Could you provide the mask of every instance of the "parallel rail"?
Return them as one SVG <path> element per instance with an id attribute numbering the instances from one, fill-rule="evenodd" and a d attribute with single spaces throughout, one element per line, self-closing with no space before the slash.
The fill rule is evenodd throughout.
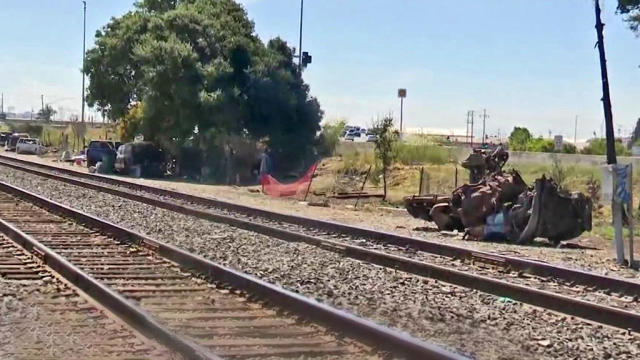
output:
<path id="1" fill-rule="evenodd" d="M 0 345 L 0 358 L 41 359 L 66 358 L 100 359 L 147 358 L 177 358 L 166 349 L 140 336 L 133 330 L 116 321 L 103 309 L 88 301 L 87 297 L 63 281 L 49 268 L 40 263 L 37 257 L 29 253 L 5 236 L 0 234 L 0 291 L 3 291 L 3 305 L 0 309 L 0 328 L 10 329 L 10 333 L 1 334 L 8 342 Z"/>
<path id="2" fill-rule="evenodd" d="M 535 289 L 480 275 L 470 273 L 348 244 L 307 235 L 238 218 L 165 201 L 158 198 L 128 192 L 81 180 L 28 168 L 13 164 L 6 164 L 17 169 L 99 191 L 184 214 L 229 225 L 287 241 L 303 242 L 356 259 L 426 277 L 432 278 L 499 296 L 509 297 L 515 300 L 604 324 L 640 332 L 640 314 L 547 291 Z M 613 287 L 624 288 L 626 293 L 640 294 L 640 284 L 622 279 L 605 277 L 600 275 L 557 267 L 552 265 L 522 260 L 551 269 L 560 269 L 560 275 L 564 274 L 569 276 L 582 274 L 592 281 L 599 280 L 601 288 L 609 289 Z M 480 252 L 459 248 L 468 252 L 470 258 L 485 261 L 489 260 L 500 263 L 502 267 L 510 264 L 504 256 Z M 388 234 L 392 239 L 387 241 L 394 242 L 393 238 L 402 238 L 420 246 L 426 246 L 433 250 L 441 246 L 446 249 L 453 246 L 436 244 L 422 240 L 403 237 L 393 234 Z M 351 227 L 369 233 L 375 233 L 377 237 L 384 233 L 366 229 Z M 580 275 L 564 279 L 579 283 Z M 202 202 L 217 201 L 209 199 L 195 197 Z M 119 181 L 108 177 L 97 177 L 103 179 Z M 547 276 L 563 277 L 553 274 Z"/>
<path id="3" fill-rule="evenodd" d="M 300 333 L 318 333 L 317 329 L 294 322 L 294 330 L 289 328 L 292 338 L 287 338 L 287 329 L 275 329 L 280 339 L 255 339 L 246 344 L 241 336 L 239 340 L 218 340 L 205 338 L 217 333 L 210 328 L 215 327 L 220 309 L 192 308 L 196 313 L 189 323 L 180 322 L 173 325 L 182 327 L 181 335 L 176 335 L 171 325 L 175 317 L 182 318 L 185 303 L 199 302 L 193 299 L 214 299 L 211 304 L 229 304 L 229 299 L 216 295 L 214 290 L 192 279 L 183 279 L 178 271 L 149 271 L 170 261 L 222 284 L 229 284 L 231 288 L 243 291 L 258 299 L 265 300 L 279 308 L 338 332 L 371 347 L 409 358 L 434 359 L 458 359 L 463 357 L 439 348 L 282 289 L 250 276 L 227 268 L 179 249 L 5 183 L 0 183 L 0 191 L 29 202 L 51 213 L 71 219 L 103 234 L 96 237 L 76 225 L 70 228 L 60 221 L 46 221 L 48 216 L 40 214 L 45 221 L 14 225 L 11 221 L 19 223 L 22 215 L 0 208 L 0 216 L 10 220 L 0 220 L 0 230 L 28 250 L 40 256 L 47 264 L 130 324 L 164 344 L 178 350 L 189 358 L 215 358 L 218 353 L 228 356 L 265 356 L 283 354 L 283 342 L 293 353 L 337 354 L 349 356 L 363 351 L 361 344 L 334 339 L 329 333 L 320 331 L 320 341 L 311 337 L 305 341 L 297 339 Z M 267 311 L 259 308 L 253 310 L 251 317 Z M 218 330 L 226 332 L 226 338 L 236 334 L 228 329 Z M 250 348 L 256 351 L 241 351 L 236 345 Z M 177 295 L 188 291 L 187 298 Z M 140 302 L 139 306 L 132 303 L 132 298 Z M 234 314 L 242 318 L 244 314 Z"/>
<path id="4" fill-rule="evenodd" d="M 357 237 L 367 238 L 396 246 L 408 248 L 437 255 L 460 259 L 478 260 L 491 259 L 500 262 L 503 267 L 537 276 L 561 279 L 574 284 L 599 289 L 607 290 L 631 296 L 640 295 L 640 283 L 621 278 L 601 275 L 595 273 L 527 259 L 475 250 L 453 245 L 437 243 L 422 239 L 335 222 L 282 213 L 234 203 L 218 199 L 203 197 L 176 191 L 135 183 L 106 176 L 86 173 L 28 161 L 11 157 L 0 155 L 0 166 L 5 166 L 44 177 L 83 187 L 105 192 L 134 200 L 133 194 L 106 187 L 101 187 L 79 179 L 86 179 L 158 195 L 182 200 L 209 207 L 213 207 L 243 214 L 315 229 Z M 66 175 L 62 176 L 49 172 L 52 171 Z M 33 168 L 45 169 L 41 171 Z"/>

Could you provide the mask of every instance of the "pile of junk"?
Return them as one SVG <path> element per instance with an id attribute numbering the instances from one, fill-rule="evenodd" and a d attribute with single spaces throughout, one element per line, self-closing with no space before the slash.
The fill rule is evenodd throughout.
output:
<path id="1" fill-rule="evenodd" d="M 469 183 L 456 188 L 451 195 L 426 195 L 405 197 L 405 207 L 413 217 L 433 222 L 440 231 L 458 231 L 473 239 L 493 241 L 505 241 L 521 244 L 530 244 L 536 238 L 545 238 L 557 245 L 562 241 L 577 237 L 585 231 L 591 231 L 592 199 L 579 192 L 569 192 L 560 188 L 552 179 L 543 176 L 537 179 L 532 187 L 528 186 L 516 170 L 502 171 L 510 155 L 501 146 L 492 151 L 476 149 L 461 165 L 469 171 Z"/>

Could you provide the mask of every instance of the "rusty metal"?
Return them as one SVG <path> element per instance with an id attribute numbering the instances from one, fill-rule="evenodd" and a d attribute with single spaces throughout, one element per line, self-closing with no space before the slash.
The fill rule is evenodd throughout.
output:
<path id="1" fill-rule="evenodd" d="M 351 340 L 339 340 L 318 325 L 306 325 L 293 316 L 277 315 L 275 311 L 253 304 L 257 308 L 247 309 L 247 302 L 234 302 L 235 295 L 222 293 L 204 281 L 182 276 L 180 270 L 172 266 L 173 262 L 204 275 L 219 283 L 229 284 L 235 289 L 241 290 L 277 305 L 283 309 L 362 341 L 372 347 L 383 349 L 408 358 L 457 358 L 461 357 L 404 335 L 290 292 L 247 275 L 224 267 L 205 259 L 46 199 L 1 182 L 0 190 L 27 200 L 54 213 L 68 217 L 118 239 L 117 241 L 107 235 L 76 235 L 84 229 L 77 225 L 59 230 L 71 232 L 70 237 L 39 235 L 38 240 L 46 245 L 34 245 L 42 248 L 47 253 L 68 259 L 78 271 L 84 270 L 128 299 L 137 301 L 140 307 L 162 320 L 173 332 L 178 330 L 199 346 L 206 347 L 217 354 L 232 356 L 240 355 L 261 357 L 287 354 L 342 355 L 362 356 L 370 351 Z M 240 334 L 234 339 L 232 329 L 218 324 L 238 320 L 254 321 L 251 326 L 260 328 L 260 321 L 281 321 L 279 326 L 273 324 L 267 327 L 269 333 L 260 338 L 260 330 L 247 343 Z M 194 317 L 176 315 L 186 311 L 184 306 L 194 302 L 198 298 L 208 299 L 208 307 L 193 309 Z M 0 217 L 19 221 L 20 213 L 3 211 L 8 207 L 16 207 L 15 202 L 7 202 L 0 206 Z M 209 328 L 218 328 L 230 334 L 223 340 L 205 336 Z M 19 238 L 30 237 L 3 220 L 0 225 L 10 234 L 20 234 Z M 228 318 L 219 314 L 218 303 L 235 306 Z M 303 338 L 296 334 L 286 336 L 287 331 L 291 332 L 291 325 L 302 332 L 315 334 Z M 18 226 L 33 230 L 42 224 L 21 222 Z M 157 253 L 149 252 L 142 244 L 153 247 Z M 120 243 L 123 239 L 130 240 L 127 244 Z M 120 268 L 112 269 L 112 264 L 117 264 Z M 103 293 L 96 300 L 104 299 Z M 45 214 L 45 210 L 34 208 Z M 86 247 L 91 244 L 98 248 Z"/>

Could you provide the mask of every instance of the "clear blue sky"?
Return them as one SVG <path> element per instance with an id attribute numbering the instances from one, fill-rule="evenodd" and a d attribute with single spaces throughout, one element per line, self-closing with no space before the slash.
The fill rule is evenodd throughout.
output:
<path id="1" fill-rule="evenodd" d="M 398 87 L 406 87 L 405 126 L 464 131 L 466 111 L 486 109 L 490 116 L 487 125 L 488 132 L 508 131 L 515 125 L 525 125 L 538 134 L 547 135 L 549 130 L 573 138 L 574 116 L 579 115 L 578 138 L 587 138 L 595 131 L 600 132 L 602 118 L 601 93 L 592 4 L 592 0 L 460 0 L 456 1 L 380 0 L 306 0 L 303 49 L 313 54 L 313 62 L 303 75 L 325 111 L 327 119 L 346 117 L 353 123 L 367 125 L 371 119 L 389 112 L 399 115 Z M 0 20 L 0 89 L 5 95 L 5 108 L 10 104 L 18 110 L 39 109 L 41 94 L 56 107 L 62 106 L 73 113 L 79 110 L 81 86 L 82 5 L 80 0 L 3 0 Z M 615 0 L 605 0 L 604 7 L 605 36 L 616 128 L 628 134 L 640 114 L 640 42 L 615 13 Z M 262 40 L 279 35 L 297 47 L 299 0 L 243 0 Z M 111 16 L 118 16 L 132 8 L 133 0 L 88 0 L 87 43 L 90 48 L 95 30 L 107 22 Z"/>

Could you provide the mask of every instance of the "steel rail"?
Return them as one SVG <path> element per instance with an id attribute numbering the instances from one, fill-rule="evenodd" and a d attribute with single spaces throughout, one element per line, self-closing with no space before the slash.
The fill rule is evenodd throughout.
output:
<path id="1" fill-rule="evenodd" d="M 148 249 L 167 259 L 202 275 L 212 277 L 224 283 L 282 307 L 300 316 L 338 331 L 373 347 L 412 359 L 466 359 L 465 357 L 428 343 L 413 338 L 407 335 L 320 303 L 276 286 L 254 277 L 226 267 L 178 248 L 77 210 L 6 183 L 0 181 L 0 191 L 11 194 L 59 215 L 70 218 L 115 237 L 132 242 Z M 8 233 L 15 233 L 20 231 L 7 225 Z M 77 275 L 70 274 L 70 282 L 78 281 Z M 76 268 L 67 262 L 63 270 L 70 266 Z M 81 277 L 81 281 L 89 281 Z M 47 260 L 50 255 L 46 253 Z"/>
<path id="2" fill-rule="evenodd" d="M 617 277 L 606 276 L 587 271 L 546 263 L 539 261 L 475 250 L 453 245 L 437 243 L 426 240 L 358 226 L 288 214 L 233 203 L 218 199 L 203 197 L 176 191 L 135 183 L 106 176 L 85 173 L 0 155 L 0 165 L 52 179 L 83 187 L 105 192 L 118 196 L 140 201 L 145 197 L 73 178 L 74 177 L 96 181 L 162 196 L 178 199 L 209 207 L 214 207 L 243 214 L 320 230 L 376 240 L 391 245 L 409 248 L 432 254 L 461 259 L 497 262 L 503 267 L 537 276 L 561 279 L 573 284 L 611 291 L 631 296 L 640 295 L 640 283 Z M 15 164 L 4 160 L 15 162 L 29 166 L 57 172 L 68 176 L 59 175 Z M 157 201 L 153 206 L 161 206 L 161 201 Z M 174 204 L 176 210 L 179 205 Z M 194 212 L 188 214 L 196 216 Z M 168 207 L 163 208 L 173 210 Z"/>
<path id="3" fill-rule="evenodd" d="M 127 300 L 122 296 L 89 275 L 49 248 L 4 220 L 0 218 L 0 231 L 17 244 L 40 259 L 45 264 L 72 284 L 83 291 L 130 326 L 138 331 L 148 338 L 153 339 L 184 356 L 188 359 L 202 359 L 219 360 L 220 358 L 204 348 L 183 337 L 172 332 L 155 320 L 146 312 Z"/>
<path id="4" fill-rule="evenodd" d="M 640 332 L 640 314 L 590 302 L 542 290 L 534 289 L 525 286 L 415 260 L 399 256 L 311 236 L 207 211 L 191 208 L 150 197 L 125 192 L 127 198 L 200 218 L 227 224 L 242 229 L 278 238 L 285 241 L 302 242 L 352 258 L 426 277 L 500 296 L 508 297 L 518 301 L 608 325 Z M 157 242 L 137 233 L 132 233 L 118 226 L 84 213 L 78 214 L 75 210 L 32 193 L 26 192 L 11 185 L 0 183 L 0 189 L 7 192 L 14 191 L 17 195 L 46 208 L 55 210 L 69 217 L 78 218 L 92 226 L 119 237 L 125 236 L 136 242 L 154 249 L 163 249 Z M 181 253 L 179 249 L 173 248 L 168 254 Z M 170 255 L 166 255 L 170 260 L 174 260 Z M 90 184 L 92 186 L 100 187 L 100 185 Z M 113 192 L 118 190 L 106 188 Z M 186 266 L 193 266 L 189 262 Z"/>

